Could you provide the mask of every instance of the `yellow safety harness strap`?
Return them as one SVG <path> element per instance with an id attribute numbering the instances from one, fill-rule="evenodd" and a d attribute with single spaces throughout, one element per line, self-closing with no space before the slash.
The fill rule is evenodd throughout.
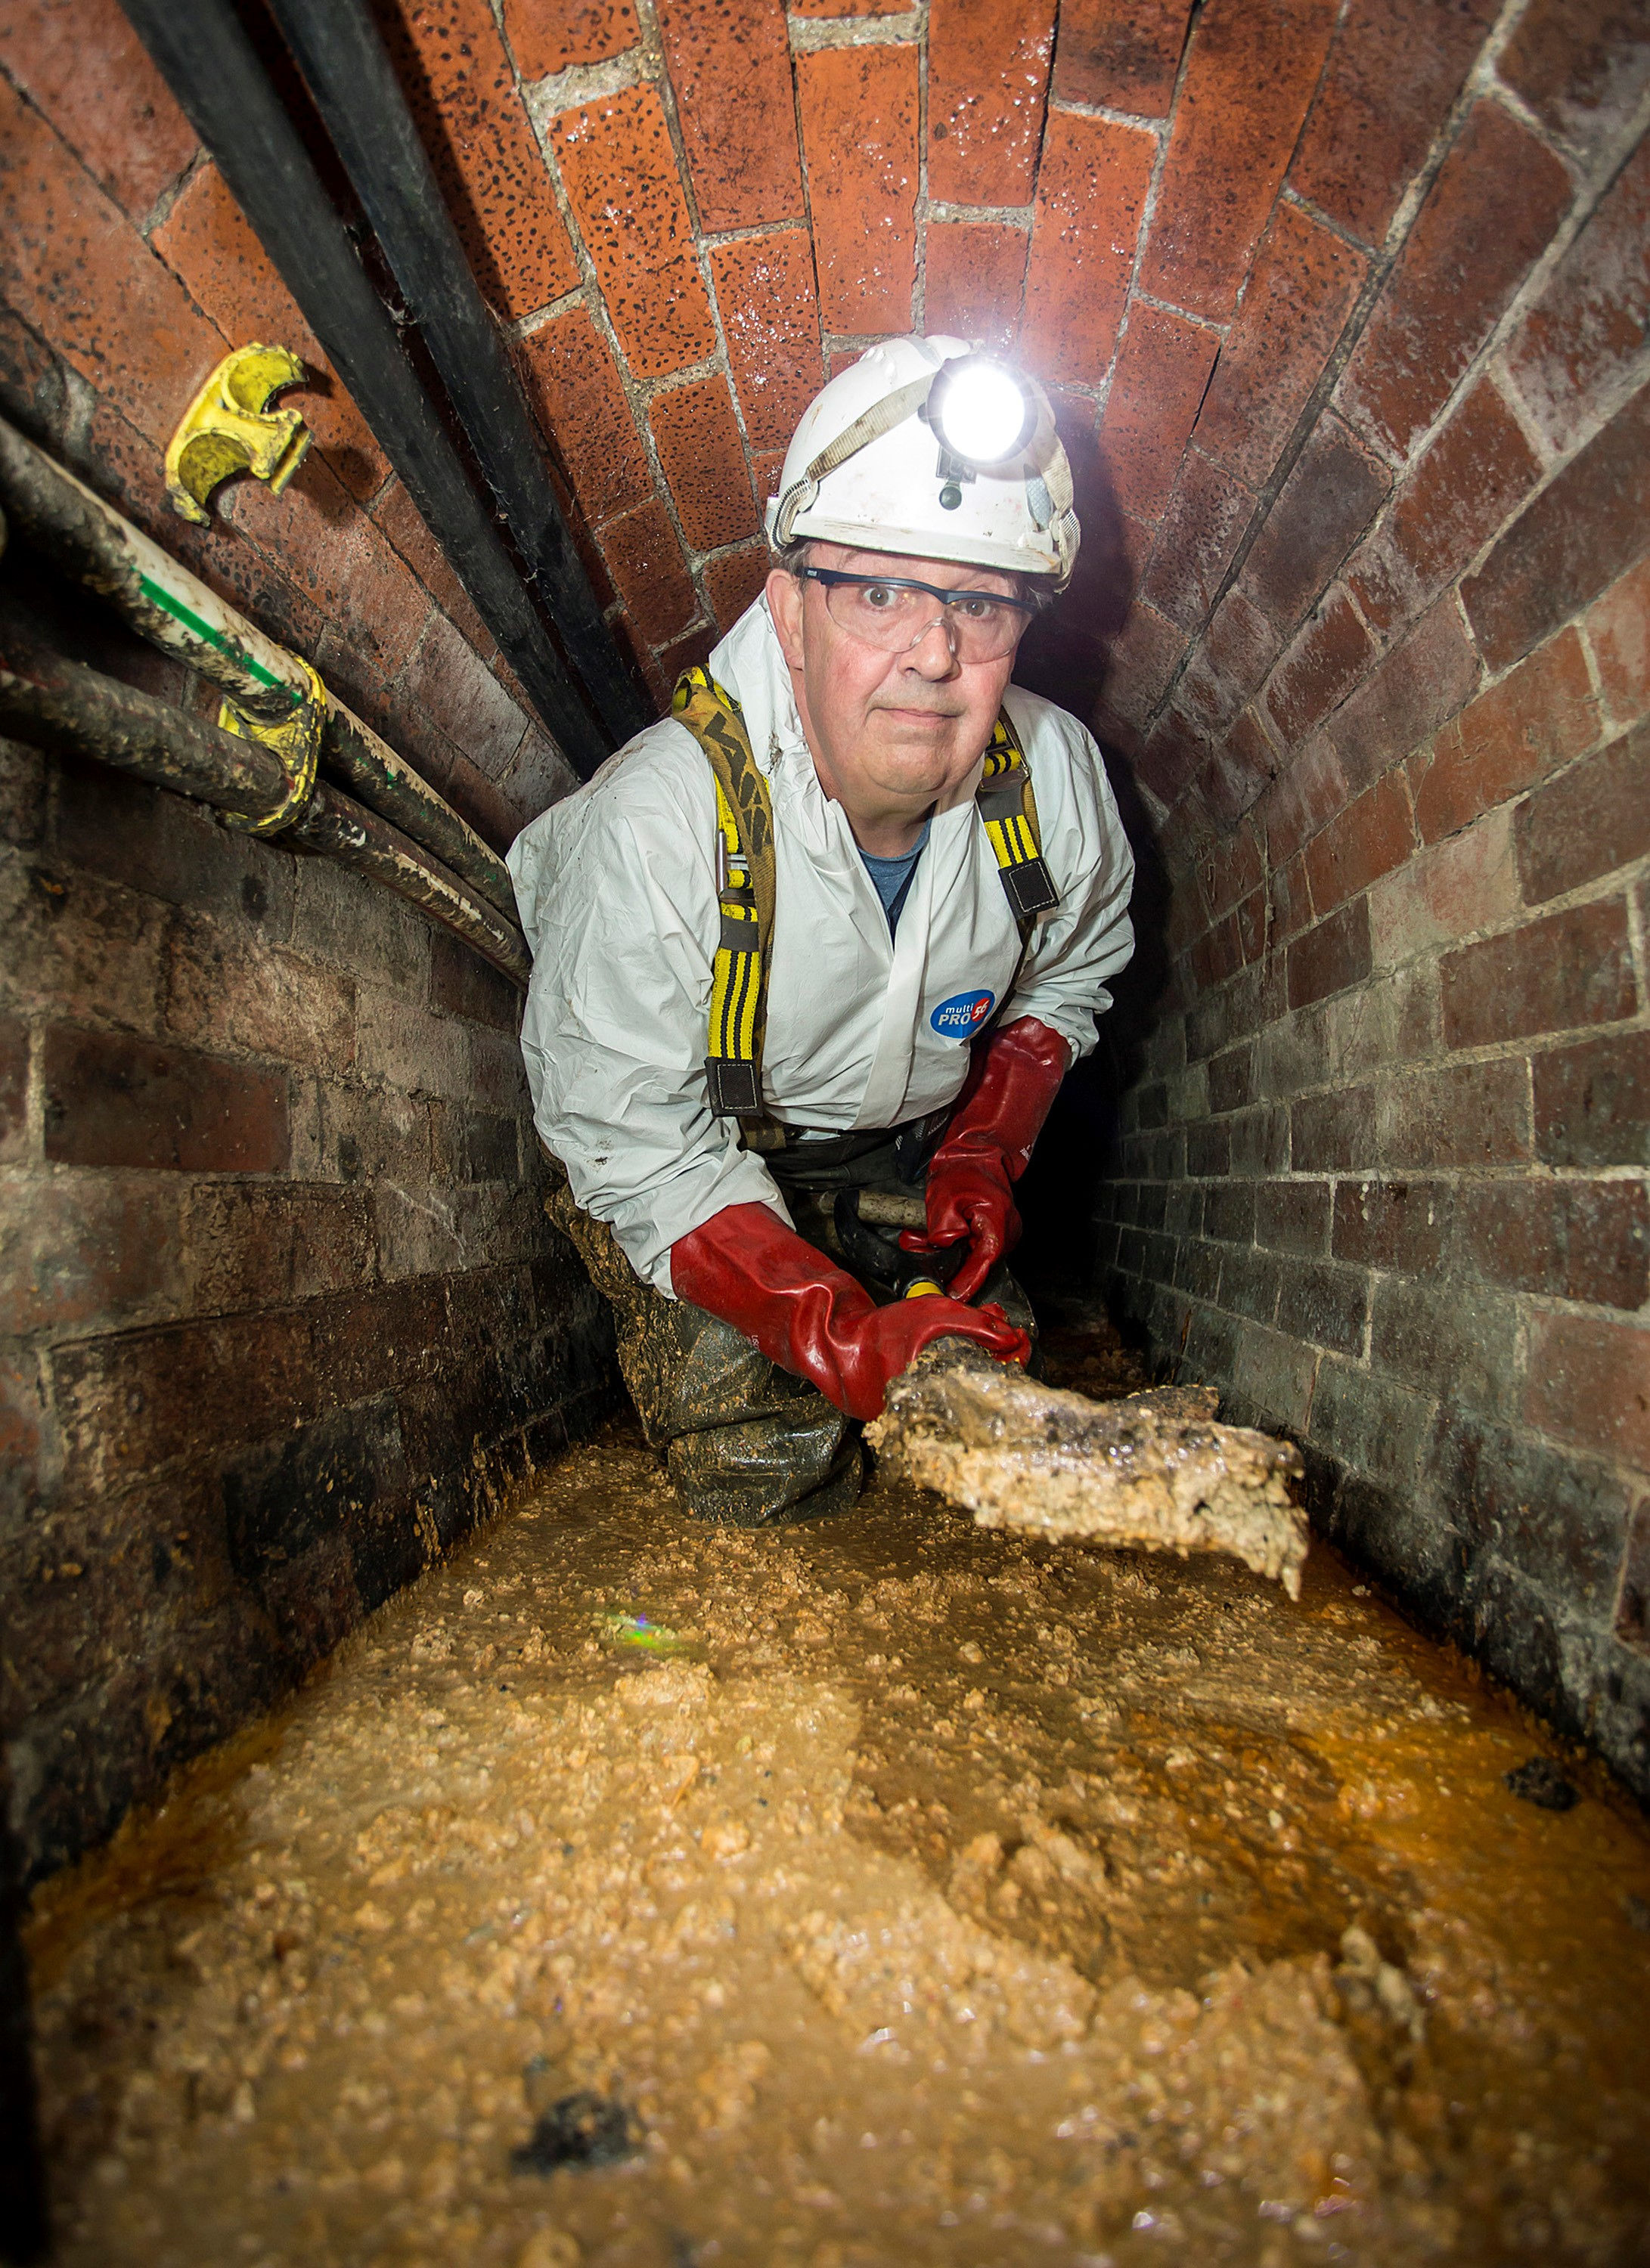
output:
<path id="1" fill-rule="evenodd" d="M 684 671 L 673 693 L 671 716 L 694 733 L 713 771 L 717 798 L 717 887 L 720 921 L 712 968 L 706 1075 L 711 1112 L 740 1117 L 748 1146 L 762 1149 L 782 1145 L 784 1133 L 764 1112 L 762 1085 L 768 961 L 775 923 L 776 865 L 771 805 L 766 780 L 754 762 L 739 703 L 702 667 Z M 1058 895 L 1043 860 L 1032 780 L 1007 713 L 1000 712 L 987 750 L 977 805 L 1020 936 L 1022 964 L 1037 915 L 1057 905 Z"/>
<path id="2" fill-rule="evenodd" d="M 1028 770 L 1005 711 L 999 712 L 985 756 L 983 776 L 976 800 L 988 838 L 998 860 L 1000 879 L 1025 943 L 1035 916 L 1052 909 L 1059 898 L 1042 855 L 1034 792 Z"/>
<path id="3" fill-rule="evenodd" d="M 754 762 L 739 703 L 701 666 L 684 671 L 673 693 L 672 716 L 693 733 L 711 767 L 717 795 L 717 887 L 720 923 L 713 961 L 706 1073 L 711 1112 L 754 1122 L 754 1132 L 762 1121 L 762 1062 L 765 1027 L 766 968 L 773 926 L 776 878 L 771 806 L 766 781 Z"/>

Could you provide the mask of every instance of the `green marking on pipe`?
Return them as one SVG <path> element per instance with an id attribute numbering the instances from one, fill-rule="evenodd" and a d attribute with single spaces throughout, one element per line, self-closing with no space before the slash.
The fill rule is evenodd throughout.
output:
<path id="1" fill-rule="evenodd" d="M 302 696 L 244 651 L 239 650 L 221 633 L 174 595 L 140 572 L 139 584 L 144 595 L 269 688 L 284 693 L 292 707 L 301 706 Z"/>

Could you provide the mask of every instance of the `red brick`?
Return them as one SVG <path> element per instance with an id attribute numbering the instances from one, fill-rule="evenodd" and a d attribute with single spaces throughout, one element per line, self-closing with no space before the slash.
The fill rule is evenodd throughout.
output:
<path id="1" fill-rule="evenodd" d="M 1355 560 L 1346 578 L 1367 619 L 1382 630 L 1410 619 L 1454 579 L 1513 513 L 1540 477 L 1541 468 L 1514 416 L 1487 378 L 1474 387 L 1407 477 L 1380 534 Z"/>
<path id="2" fill-rule="evenodd" d="M 281 1314 L 190 1320 L 158 1329 L 132 1330 L 86 1339 L 54 1351 L 52 1366 L 65 1444 L 66 1476 L 72 1486 L 108 1486 L 191 1451 L 219 1459 L 225 1447 L 284 1431 L 314 1409 L 317 1394 L 308 1320 L 291 1309 Z"/>
<path id="3" fill-rule="evenodd" d="M 1159 520 L 1167 504 L 1221 344 L 1219 333 L 1168 311 L 1137 302 L 1132 308 L 1114 372 L 1101 427 L 1101 445 L 1118 501 L 1124 510 L 1148 523 Z"/>
<path id="4" fill-rule="evenodd" d="M 1247 558 L 1239 585 L 1249 601 L 1285 633 L 1319 598 L 1387 495 L 1390 476 L 1335 417 L 1326 416 L 1318 423 L 1291 472 Z"/>
<path id="5" fill-rule="evenodd" d="M 144 220 L 161 195 L 184 171 L 196 146 L 195 136 L 115 0 L 34 0 L 0 17 L 0 58 L 11 78 L 45 114 L 98 183 L 136 221 Z"/>
<path id="6" fill-rule="evenodd" d="M 151 442 L 164 449 L 189 401 L 225 350 L 221 335 L 192 306 L 178 282 L 97 188 L 52 130 L 8 83 L 0 82 L 0 142 L 7 158 L 0 177 L 0 294 L 92 386 L 116 395 Z"/>
<path id="7" fill-rule="evenodd" d="M 1521 915 L 1521 902 L 1512 844 L 1511 814 L 1504 807 L 1416 857 L 1383 879 L 1371 891 L 1372 930 L 1376 966 L 1389 968 L 1405 963 L 1440 946 L 1452 946 L 1477 932 L 1500 928 Z"/>
<path id="8" fill-rule="evenodd" d="M 1345 374 L 1339 397 L 1366 428 L 1404 455 L 1430 425 L 1569 208 L 1573 193 L 1570 175 L 1561 162 L 1499 105 L 1479 103 L 1433 185 Z"/>
<path id="9" fill-rule="evenodd" d="M 1106 120 L 1059 113 L 1050 114 L 1039 171 L 1022 329 L 1023 352 L 1042 376 L 1096 381 L 1109 364 L 1124 306 L 1146 193 L 1158 144 L 1151 132 Z"/>
<path id="10" fill-rule="evenodd" d="M 1624 900 L 1596 902 L 1528 923 L 1517 930 L 1472 944 L 1444 957 L 1440 968 L 1445 1039 L 1451 1048 L 1476 1047 L 1546 1033 L 1558 1033 L 1632 1016 L 1638 1004 Z"/>
<path id="11" fill-rule="evenodd" d="M 1596 707 L 1581 639 L 1573 629 L 1565 630 L 1473 701 L 1411 760 L 1417 821 L 1422 842 L 1433 843 L 1518 793 L 1593 743 L 1598 734 Z"/>
<path id="12" fill-rule="evenodd" d="M 1208 742 L 1172 711 L 1159 721 L 1146 740 L 1138 767 L 1139 777 L 1167 810 L 1174 806 L 1184 788 L 1208 758 Z"/>
<path id="13" fill-rule="evenodd" d="M 1528 1421 L 1543 1432 L 1642 1469 L 1650 1467 L 1650 1334 L 1627 1324 L 1564 1314 L 1539 1314 L 1532 1315 L 1524 1413 Z"/>
<path id="14" fill-rule="evenodd" d="M 1367 900 L 1359 896 L 1296 938 L 1288 947 L 1288 1004 L 1295 1009 L 1341 991 L 1368 976 L 1372 961 Z"/>
<path id="15" fill-rule="evenodd" d="M 1518 862 L 1526 902 L 1534 905 L 1577 888 L 1650 853 L 1650 725 L 1643 725 L 1572 767 L 1520 806 L 1515 817 Z"/>
<path id="16" fill-rule="evenodd" d="M 1042 128 L 1056 11 L 1051 0 L 932 0 L 929 22 L 927 99 L 929 144 L 927 157 L 928 195 L 936 200 L 968 205 L 1017 206 L 1030 202 Z"/>
<path id="17" fill-rule="evenodd" d="M 1498 73 L 1555 132 L 1583 147 L 1598 143 L 1624 125 L 1636 108 L 1650 75 L 1650 39 L 1641 9 L 1626 0 L 1535 0 L 1521 19 L 1498 63 Z"/>
<path id="18" fill-rule="evenodd" d="M 752 449 L 784 446 L 803 411 L 824 382 L 811 240 L 805 230 L 789 230 L 713 247 L 710 254 L 730 364 Z"/>
<path id="19" fill-rule="evenodd" d="M 1254 497 L 1212 461 L 1191 449 L 1183 460 L 1173 497 L 1164 515 L 1142 587 L 1145 596 L 1184 630 L 1196 631 L 1205 620 L 1254 509 Z"/>
<path id="20" fill-rule="evenodd" d="M 21 1154 L 26 1127 L 29 1044 L 28 1027 L 19 1018 L 0 1014 L 0 1156 L 11 1158 Z"/>
<path id="21" fill-rule="evenodd" d="M 1624 572 L 1650 545 L 1650 387 L 1635 397 L 1571 462 L 1521 515 L 1494 549 L 1482 570 L 1462 585 L 1462 597 L 1477 643 L 1490 667 L 1499 670 L 1528 651 Z"/>
<path id="22" fill-rule="evenodd" d="M 372 519 L 450 620 L 483 659 L 490 659 L 497 648 L 447 560 L 400 480 L 391 480 L 383 489 L 370 507 Z"/>
<path id="23" fill-rule="evenodd" d="M 1247 594 L 1241 579 L 1229 591 L 1208 622 L 1201 644 L 1201 651 L 1225 688 L 1244 702 L 1264 678 L 1278 653 L 1279 642 L 1271 622 Z"/>
<path id="24" fill-rule="evenodd" d="M 987 222 L 930 222 L 924 232 L 924 328 L 930 335 L 955 335 L 998 351 L 1007 351 L 1017 335 L 1029 240 L 1028 232 L 1007 224 Z"/>
<path id="25" fill-rule="evenodd" d="M 716 630 L 707 627 L 692 631 L 656 655 L 647 654 L 644 666 L 648 681 L 660 704 L 661 711 L 668 706 L 671 693 L 681 673 L 690 666 L 705 665 L 717 641 Z"/>
<path id="26" fill-rule="evenodd" d="M 106 886 L 88 873 L 68 871 L 62 878 L 27 867 L 14 858 L 0 865 L 0 932 L 6 943 L 0 959 L 0 991 L 19 1012 L 29 1012 L 40 1001 L 50 1001 L 57 1014 L 80 1021 L 152 1030 L 156 1022 L 168 911 L 128 887 Z"/>
<path id="27" fill-rule="evenodd" d="M 646 499 L 652 492 L 645 455 L 615 364 L 586 309 L 579 306 L 530 333 L 520 348 L 529 392 L 542 431 L 557 452 L 582 508 L 592 522 L 599 523 Z"/>
<path id="28" fill-rule="evenodd" d="M 1230 316 L 1290 160 L 1326 54 L 1336 15 L 1327 0 L 1212 0 L 1197 19 L 1178 98 L 1151 237 L 1141 265 L 1142 288 L 1190 312 L 1218 321 Z"/>
<path id="29" fill-rule="evenodd" d="M 1296 1338 L 1357 1356 L 1362 1355 L 1370 1288 L 1363 1273 L 1322 1264 L 1303 1264 L 1285 1259 L 1281 1270 L 1276 1322 L 1278 1329 Z M 1283 1183 L 1269 1185 L 1271 1192 L 1291 1195 L 1311 1185 Z M 1256 1198 L 1269 1192 L 1264 1184 Z"/>
<path id="30" fill-rule="evenodd" d="M 1375 1098 L 1369 1087 L 1344 1087 L 1293 1101 L 1290 1108 L 1290 1159 L 1294 1170 L 1354 1169 L 1373 1162 L 1375 1146 Z"/>
<path id="31" fill-rule="evenodd" d="M 1360 253 L 1293 205 L 1278 203 L 1256 254 L 1242 306 L 1226 336 L 1197 428 L 1197 444 L 1239 477 L 1257 486 L 1271 470 L 1337 341 L 1367 271 L 1368 262 Z"/>
<path id="32" fill-rule="evenodd" d="M 309 382 L 282 394 L 281 407 L 298 409 L 340 481 L 360 501 L 374 497 L 388 477 L 389 465 L 360 411 L 328 368 L 324 353 L 217 170 L 209 163 L 191 180 L 151 239 L 153 249 L 173 268 L 232 345 L 256 340 L 287 345 L 306 365 Z"/>
<path id="33" fill-rule="evenodd" d="M 670 517 L 663 503 L 655 498 L 606 525 L 600 536 L 616 587 L 635 625 L 650 644 L 659 645 L 681 634 L 695 618 L 698 603 Z"/>
<path id="34" fill-rule="evenodd" d="M 1330 731 L 1346 777 L 1352 786 L 1360 787 L 1403 758 L 1465 703 L 1476 688 L 1479 674 L 1477 660 L 1451 600 L 1446 598 L 1425 616 L 1401 645 L 1396 647 L 1341 708 Z"/>
<path id="35" fill-rule="evenodd" d="M 1304 856 L 1315 907 L 1322 915 L 1403 864 L 1416 847 L 1406 783 L 1401 770 L 1387 775 L 1351 804 L 1312 840 Z"/>
<path id="36" fill-rule="evenodd" d="M 1433 1270 L 1441 1259 L 1448 1227 L 1452 1191 L 1447 1183 L 1344 1180 L 1336 1187 L 1332 1240 L 1336 1257 L 1359 1266 L 1423 1275 Z"/>
<path id="37" fill-rule="evenodd" d="M 1617 723 L 1634 723 L 1650 711 L 1650 558 L 1646 558 L 1589 608 L 1584 624 L 1594 654 L 1608 710 Z"/>
<path id="38" fill-rule="evenodd" d="M 1641 144 L 1574 243 L 1508 351 L 1508 365 L 1520 395 L 1547 445 L 1557 453 L 1573 447 L 1600 414 L 1609 409 L 1633 382 L 1650 318 L 1650 142 Z"/>
<path id="39" fill-rule="evenodd" d="M 1149 606 L 1137 602 L 1112 648 L 1105 688 L 1107 702 L 1126 723 L 1141 724 L 1161 697 L 1185 649 L 1186 641 L 1178 630 Z"/>
<path id="40" fill-rule="evenodd" d="M 241 930 L 185 914 L 175 917 L 166 951 L 166 1023 L 180 1042 L 220 1042 L 231 1032 L 239 1049 L 342 1071 L 355 1060 L 355 983 L 353 978 L 315 961 L 254 942 Z"/>
<path id="41" fill-rule="evenodd" d="M 1466 1263 L 1487 1279 L 1538 1294 L 1637 1310 L 1650 1290 L 1650 1253 L 1646 1249 L 1650 1208 L 1643 1185 L 1622 1182 L 1586 1182 L 1543 1181 L 1467 1182 L 1459 1192 L 1460 1248 Z"/>
<path id="42" fill-rule="evenodd" d="M 504 26 L 523 80 L 530 82 L 556 74 L 571 66 L 603 61 L 635 45 L 640 33 L 630 0 L 504 0 Z"/>
<path id="43" fill-rule="evenodd" d="M 1201 991 L 1212 991 L 1244 964 L 1241 939 L 1234 914 L 1227 915 L 1213 924 L 1193 945 L 1190 956 L 1192 973 Z"/>
<path id="44" fill-rule="evenodd" d="M 1348 798 L 1348 784 L 1332 745 L 1321 734 L 1293 753 L 1288 765 L 1265 799 L 1266 807 L 1256 813 L 1266 837 L 1269 863 L 1275 869 L 1285 865 L 1317 829 L 1343 807 Z"/>
<path id="45" fill-rule="evenodd" d="M 755 490 L 760 506 L 777 496 L 782 475 L 785 451 L 780 448 L 761 453 L 754 448 L 749 453 Z"/>
<path id="46" fill-rule="evenodd" d="M 1442 1065 L 1402 1077 L 1383 1088 L 1377 1113 L 1376 1147 L 1381 1163 L 1389 1168 L 1476 1167 L 1518 1163 L 1529 1156 L 1528 1077 L 1525 1063 L 1504 1058 L 1468 1065 Z"/>
<path id="47" fill-rule="evenodd" d="M 1586 1167 L 1650 1165 L 1650 1031 L 1638 1031 L 1595 1039 L 1536 1055 L 1533 1065 L 1537 1155 L 1548 1165 Z"/>
<path id="48" fill-rule="evenodd" d="M 758 533 L 759 522 L 744 453 L 726 381 L 718 376 L 692 382 L 655 397 L 648 416 L 662 471 L 669 485 L 687 541 L 698 551 L 718 549 Z"/>
<path id="49" fill-rule="evenodd" d="M 628 88 L 552 119 L 549 132 L 569 199 L 602 290 L 618 340 L 631 370 L 641 378 L 656 378 L 714 356 L 718 345 L 709 303 L 697 266 L 689 217 L 660 97 L 653 86 Z"/>
<path id="50" fill-rule="evenodd" d="M 379 11 L 379 18 L 479 284 L 491 304 L 508 320 L 519 320 L 576 288 L 579 275 L 489 0 L 401 0 L 397 9 Z"/>
<path id="51" fill-rule="evenodd" d="M 313 1182 L 217 1182 L 196 1185 L 184 1203 L 184 1227 L 192 1265 L 191 1302 L 195 1311 L 219 1314 L 355 1291 L 372 1278 L 376 1256 L 372 1189 Z M 514 1127 L 509 1123 L 512 1179 L 515 1169 Z"/>
<path id="52" fill-rule="evenodd" d="M 125 1036 L 57 1026 L 47 1032 L 43 1046 L 42 1082 L 45 1098 L 45 1155 L 48 1161 L 70 1166 L 178 1169 L 198 1172 L 273 1173 L 285 1169 L 290 1153 L 287 1076 Z"/>
<path id="53" fill-rule="evenodd" d="M 1379 246 L 1410 182 L 1426 158 L 1498 11 L 1494 0 L 1357 0 L 1338 29 L 1320 92 L 1291 171 L 1291 186 L 1366 242 Z"/>
<path id="54" fill-rule="evenodd" d="M 1243 825 L 1210 848 L 1199 863 L 1198 880 L 1211 918 L 1218 918 L 1238 904 L 1261 885 L 1263 875 L 1263 858 L 1256 832 L 1252 826 Z"/>
<path id="55" fill-rule="evenodd" d="M 16 1335 L 37 1329 L 65 1330 L 90 1323 L 106 1324 L 159 1306 L 176 1305 L 181 1287 L 176 1185 L 107 1176 L 61 1174 L 44 1178 L 30 1186 L 26 1204 L 15 1206 L 0 1237 L 0 1329 Z"/>
<path id="56" fill-rule="evenodd" d="M 1276 775 L 1279 753 L 1251 711 L 1235 719 L 1199 776 L 1199 790 L 1210 809 L 1227 827 L 1249 811 Z M 1240 909 L 1240 925 L 1245 939 L 1244 958 L 1254 958 L 1263 926 L 1264 901 L 1257 890 L 1246 909 Z"/>
<path id="57" fill-rule="evenodd" d="M 1310 619 L 1274 670 L 1263 697 L 1265 709 L 1285 746 L 1300 740 L 1334 711 L 1369 668 L 1376 650 L 1344 591 L 1338 585 L 1328 593 L 1321 609 Z"/>
<path id="58" fill-rule="evenodd" d="M 429 594 L 372 519 L 356 505 L 325 460 L 313 453 L 278 497 L 255 481 L 230 484 L 221 492 L 219 510 L 225 523 L 247 537 L 309 600 L 336 637 L 389 679 L 406 661 L 431 611 Z"/>
<path id="59" fill-rule="evenodd" d="M 770 557 L 765 543 L 759 543 L 711 562 L 704 570 L 704 579 L 719 631 L 726 635 L 744 611 L 756 600 L 764 587 L 770 569 Z"/>
<path id="60" fill-rule="evenodd" d="M 797 57 L 796 70 L 813 222 L 821 319 L 826 330 L 850 335 L 908 331 L 910 325 L 916 249 L 915 209 L 918 186 L 918 48 L 901 43 L 825 49 Z"/>
<path id="61" fill-rule="evenodd" d="M 1164 118 L 1169 114 L 1192 0 L 1061 0 L 1054 71 L 1055 94 L 1061 102 L 1094 105 L 1144 117 Z"/>
<path id="62" fill-rule="evenodd" d="M 490 779 L 501 777 L 519 746 L 529 724 L 527 714 L 445 615 L 438 610 L 431 615 L 417 645 L 398 679 L 397 696 L 438 728 Z"/>
<path id="63" fill-rule="evenodd" d="M 1314 919 L 1303 858 L 1297 858 L 1269 873 L 1267 885 L 1271 912 L 1271 938 L 1274 946 L 1282 946 Z"/>
<path id="64" fill-rule="evenodd" d="M 783 0 L 744 0 L 734 9 L 722 0 L 659 0 L 659 17 L 701 228 L 714 232 L 801 217 L 804 208 L 787 29 Z"/>

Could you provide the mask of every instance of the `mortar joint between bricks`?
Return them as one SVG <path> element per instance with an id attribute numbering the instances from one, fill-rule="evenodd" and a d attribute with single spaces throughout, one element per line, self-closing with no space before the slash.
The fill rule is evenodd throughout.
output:
<path id="1" fill-rule="evenodd" d="M 918 43 L 926 44 L 928 9 L 924 4 L 902 15 L 825 18 L 787 15 L 787 26 L 792 56 L 833 48 Z"/>
<path id="2" fill-rule="evenodd" d="M 1033 202 L 1020 206 L 970 205 L 931 199 L 924 195 L 920 201 L 920 219 L 942 224 L 991 224 L 1013 227 L 1022 232 L 1029 232 L 1035 211 Z"/>

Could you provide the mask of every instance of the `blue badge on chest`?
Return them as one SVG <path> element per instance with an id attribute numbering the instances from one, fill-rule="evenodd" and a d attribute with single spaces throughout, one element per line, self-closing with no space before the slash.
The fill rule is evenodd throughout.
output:
<path id="1" fill-rule="evenodd" d="M 968 1040 L 983 1025 L 994 1006 L 995 996 L 989 989 L 961 992 L 947 999 L 933 1010 L 930 1019 L 932 1028 L 944 1038 Z"/>

